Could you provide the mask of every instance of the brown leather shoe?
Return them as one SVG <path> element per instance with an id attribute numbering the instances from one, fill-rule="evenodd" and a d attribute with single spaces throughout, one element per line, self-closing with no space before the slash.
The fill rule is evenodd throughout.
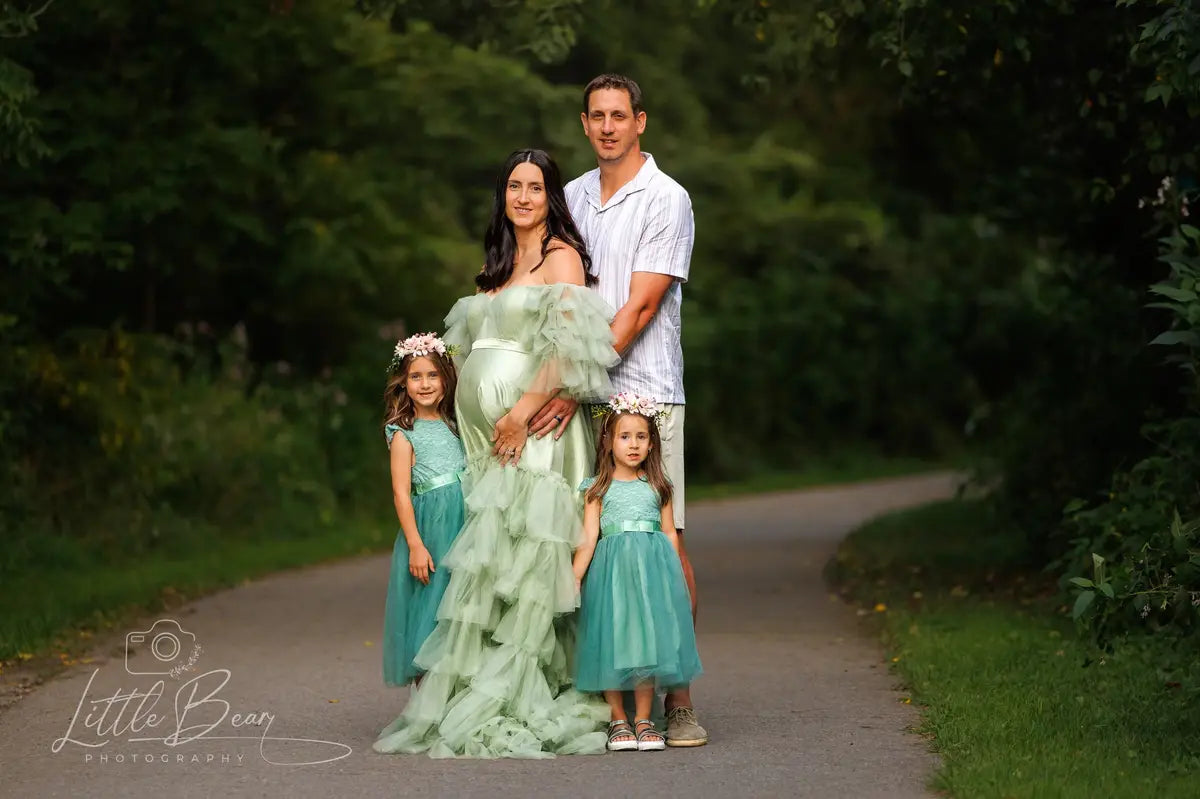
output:
<path id="1" fill-rule="evenodd" d="M 667 722 L 666 737 L 667 745 L 673 747 L 693 747 L 705 745 L 708 741 L 708 735 L 705 729 L 699 725 L 693 707 L 679 706 L 671 709 L 667 714 Z"/>

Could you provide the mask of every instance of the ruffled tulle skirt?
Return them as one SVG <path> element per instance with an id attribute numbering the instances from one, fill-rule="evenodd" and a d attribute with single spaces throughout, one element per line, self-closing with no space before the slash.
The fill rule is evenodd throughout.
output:
<path id="1" fill-rule="evenodd" d="M 402 532 L 398 535 L 394 547 L 385 610 L 383 652 L 383 675 L 388 685 L 405 685 L 424 672 L 413 661 L 418 651 L 435 628 L 437 611 L 449 582 L 449 571 L 444 561 L 464 523 L 464 503 L 461 483 L 455 482 L 413 497 L 413 502 L 417 528 L 436 568 L 426 586 L 417 580 L 409 572 L 409 548 Z"/>
<path id="2" fill-rule="evenodd" d="M 608 709 L 604 704 L 571 688 L 575 642 L 573 613 L 577 602 L 571 559 L 581 520 L 578 495 L 560 473 L 519 466 L 500 467 L 488 452 L 470 465 L 466 488 L 467 522 L 444 562 L 451 576 L 438 612 L 438 624 L 414 659 L 418 667 L 428 671 L 400 717 L 382 731 L 373 748 L 383 753 L 429 753 L 432 757 L 545 758 L 560 754 L 603 753 Z"/>
<path id="3" fill-rule="evenodd" d="M 630 690 L 647 681 L 664 688 L 685 686 L 703 671 L 696 645 L 689 595 L 678 555 L 661 532 L 628 531 L 605 536 L 599 541 L 582 587 L 582 606 L 579 614 L 575 685 L 580 691 Z"/>

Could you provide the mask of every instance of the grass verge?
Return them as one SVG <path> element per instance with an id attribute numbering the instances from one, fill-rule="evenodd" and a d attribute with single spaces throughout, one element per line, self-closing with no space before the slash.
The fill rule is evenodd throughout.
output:
<path id="1" fill-rule="evenodd" d="M 59 663 L 69 666 L 94 635 L 129 624 L 142 615 L 167 609 L 210 592 L 276 571 L 389 548 L 395 533 L 377 522 L 357 521 L 336 527 L 327 526 L 304 537 L 281 539 L 211 539 L 205 547 L 153 555 L 112 563 L 77 564 L 55 568 L 31 568 L 0 583 L 0 671 L 27 663 L 41 672 Z"/>
<path id="2" fill-rule="evenodd" d="M 1123 641 L 1113 653 L 1103 654 L 1077 634 L 1046 577 L 1025 571 L 1020 538 L 996 526 L 979 503 L 950 501 L 883 517 L 849 536 L 830 565 L 829 576 L 848 597 L 876 610 L 894 669 L 922 709 L 921 732 L 929 736 L 943 761 L 931 787 L 961 799 L 1027 797 L 1190 798 L 1200 795 L 1200 670 L 1193 653 L 1183 653 L 1165 639 L 1141 638 Z"/>

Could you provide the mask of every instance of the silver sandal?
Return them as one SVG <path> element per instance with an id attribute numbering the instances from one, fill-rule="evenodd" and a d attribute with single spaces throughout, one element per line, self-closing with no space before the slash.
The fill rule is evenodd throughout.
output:
<path id="1" fill-rule="evenodd" d="M 634 730 L 626 720 L 609 722 L 607 749 L 611 751 L 634 751 L 639 749 L 639 740 Z M 623 736 L 629 736 L 628 740 L 616 740 Z"/>
<path id="2" fill-rule="evenodd" d="M 657 751 L 664 750 L 666 746 L 665 737 L 655 727 L 652 721 L 647 719 L 635 720 L 637 742 L 636 747 L 639 751 Z"/>

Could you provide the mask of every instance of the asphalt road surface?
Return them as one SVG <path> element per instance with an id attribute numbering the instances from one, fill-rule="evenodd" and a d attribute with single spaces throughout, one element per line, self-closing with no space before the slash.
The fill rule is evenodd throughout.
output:
<path id="1" fill-rule="evenodd" d="M 820 574 L 840 538 L 865 520 L 886 511 L 951 495 L 953 475 L 940 474 L 691 505 L 686 539 L 700 586 L 699 644 L 706 674 L 692 687 L 699 718 L 710 732 L 711 744 L 700 748 L 530 761 L 432 760 L 423 756 L 382 756 L 369 749 L 376 732 L 402 709 L 406 691 L 381 684 L 379 647 L 389 556 L 371 556 L 279 574 L 187 604 L 163 621 L 153 618 L 98 647 L 93 663 L 73 667 L 0 713 L 0 796 L 39 799 L 43 797 L 392 797 L 774 797 L 887 798 L 929 797 L 925 784 L 936 762 L 921 738 L 908 730 L 918 719 L 888 674 L 878 642 L 862 633 L 855 612 L 830 594 Z M 165 675 L 149 647 L 157 643 L 163 656 L 178 642 L 177 664 L 195 656 L 191 669 L 179 676 Z M 150 632 L 127 659 L 126 636 Z"/>

